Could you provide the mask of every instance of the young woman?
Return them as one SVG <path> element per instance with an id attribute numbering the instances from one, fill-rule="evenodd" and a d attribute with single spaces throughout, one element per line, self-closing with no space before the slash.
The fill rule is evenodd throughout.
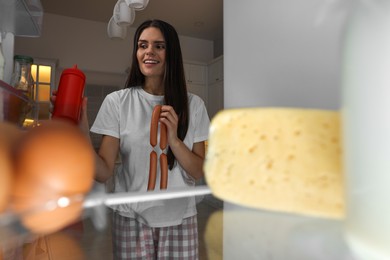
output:
<path id="1" fill-rule="evenodd" d="M 148 20 L 141 24 L 135 33 L 131 69 L 125 88 L 107 95 L 91 128 L 92 132 L 103 135 L 97 158 L 96 181 L 104 182 L 114 175 L 115 192 L 146 191 L 148 185 L 150 154 L 153 148 L 150 143 L 150 126 L 153 108 L 157 105 L 162 105 L 159 122 L 166 126 L 168 148 L 166 152 L 168 157 L 168 189 L 182 188 L 195 185 L 195 181 L 203 176 L 203 164 L 205 153 L 204 141 L 208 138 L 209 119 L 204 103 L 199 97 L 187 92 L 180 43 L 176 30 L 169 24 L 160 20 Z M 179 199 L 137 203 L 114 207 L 112 226 L 114 259 L 198 259 L 198 239 L 195 197 Z M 121 167 L 114 172 L 115 162 L 119 151 L 122 162 Z M 85 106 L 81 123 L 87 128 Z M 160 180 L 160 167 L 157 167 L 157 188 Z"/>

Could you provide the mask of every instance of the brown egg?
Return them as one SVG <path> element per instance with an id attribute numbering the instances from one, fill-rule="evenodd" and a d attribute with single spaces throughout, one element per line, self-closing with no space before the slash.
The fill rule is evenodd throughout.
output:
<path id="1" fill-rule="evenodd" d="M 9 153 L 9 152 L 4 144 L 5 143 L 0 143 L 0 213 L 4 211 L 6 209 L 9 199 L 10 192 L 11 188 L 12 173 L 11 160 Z"/>
<path id="2" fill-rule="evenodd" d="M 83 251 L 75 237 L 70 234 L 63 232 L 57 232 L 49 235 L 40 236 L 35 240 L 30 243 L 23 244 L 23 255 L 28 256 L 27 259 L 63 259 L 82 260 L 87 259 Z"/>
<path id="3" fill-rule="evenodd" d="M 8 147 L 13 147 L 16 142 L 22 137 L 25 131 L 24 131 L 16 125 L 8 122 L 0 122 L 0 142 Z"/>
<path id="4" fill-rule="evenodd" d="M 4 122 L 0 122 L 0 213 L 4 211 L 7 208 L 10 194 L 13 174 L 13 169 L 11 159 L 11 150 L 12 144 L 18 140 L 22 132 L 17 126 L 10 123 Z"/>
<path id="5" fill-rule="evenodd" d="M 94 169 L 94 152 L 90 143 L 82 133 L 79 128 L 68 122 L 60 120 L 44 121 L 40 126 L 29 130 L 21 139 L 15 153 L 15 183 L 13 187 L 11 204 L 14 211 L 21 214 L 23 224 L 34 233 L 47 234 L 58 230 L 70 224 L 79 218 L 82 210 L 82 199 L 75 202 L 71 202 L 70 206 L 65 207 L 45 208 L 49 202 L 56 201 L 62 197 L 69 197 L 83 195 L 89 191 L 93 183 Z"/>

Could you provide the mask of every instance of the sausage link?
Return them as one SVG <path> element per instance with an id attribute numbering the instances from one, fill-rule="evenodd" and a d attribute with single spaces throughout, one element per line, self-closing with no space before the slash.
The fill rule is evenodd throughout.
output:
<path id="1" fill-rule="evenodd" d="M 153 110 L 151 119 L 150 130 L 150 143 L 154 148 L 157 144 L 157 138 L 158 126 L 161 110 L 161 105 L 156 105 Z"/>
<path id="2" fill-rule="evenodd" d="M 160 185 L 160 189 L 167 189 L 168 175 L 168 166 L 167 155 L 163 153 L 160 156 L 160 162 L 161 176 Z"/>
<path id="3" fill-rule="evenodd" d="M 165 124 L 164 123 L 160 123 L 160 149 L 163 150 L 167 147 L 167 129 Z"/>
<path id="4" fill-rule="evenodd" d="M 148 190 L 154 190 L 156 182 L 157 161 L 157 153 L 154 151 L 153 150 L 150 154 L 150 162 L 149 175 L 148 186 Z"/>

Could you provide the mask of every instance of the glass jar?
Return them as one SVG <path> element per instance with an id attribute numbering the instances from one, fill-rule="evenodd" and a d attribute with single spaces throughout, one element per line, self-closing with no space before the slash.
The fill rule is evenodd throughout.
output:
<path id="1" fill-rule="evenodd" d="M 29 99 L 34 100 L 34 85 L 33 80 L 31 74 L 31 67 L 33 63 L 33 58 L 32 58 L 28 56 L 19 55 L 15 55 L 14 58 L 14 68 L 12 77 L 11 81 L 11 85 L 17 89 L 23 92 Z"/>
<path id="2" fill-rule="evenodd" d="M 33 63 L 33 58 L 28 56 L 18 55 L 14 55 L 14 68 L 11 80 L 11 85 L 15 88 L 21 91 L 28 100 L 28 102 L 21 102 L 22 107 L 20 109 L 19 120 L 18 125 L 25 128 L 29 127 L 33 127 L 37 122 L 38 108 L 35 102 L 35 98 L 34 81 L 31 74 L 31 67 Z"/>

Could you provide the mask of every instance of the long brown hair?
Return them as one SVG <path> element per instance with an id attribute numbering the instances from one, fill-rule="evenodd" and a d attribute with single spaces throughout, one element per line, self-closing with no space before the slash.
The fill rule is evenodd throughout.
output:
<path id="1" fill-rule="evenodd" d="M 177 133 L 179 139 L 183 141 L 187 133 L 189 121 L 189 112 L 187 90 L 182 56 L 179 38 L 177 33 L 173 26 L 161 20 L 154 19 L 143 22 L 137 29 L 134 35 L 132 61 L 130 72 L 126 84 L 126 88 L 141 86 L 143 86 L 145 82 L 145 77 L 141 72 L 137 59 L 138 41 L 141 34 L 146 28 L 153 27 L 158 28 L 163 34 L 166 44 L 166 63 L 164 79 L 164 103 L 173 107 L 179 118 Z M 175 158 L 170 148 L 169 148 L 167 153 L 168 159 L 169 169 L 172 169 L 175 163 Z"/>

